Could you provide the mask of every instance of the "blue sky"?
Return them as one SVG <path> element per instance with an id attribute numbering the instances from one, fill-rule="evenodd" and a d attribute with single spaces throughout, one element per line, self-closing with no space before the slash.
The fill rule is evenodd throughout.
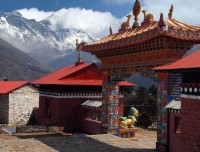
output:
<path id="1" fill-rule="evenodd" d="M 39 10 L 48 11 L 56 11 L 60 9 L 65 8 L 78 7 L 88 9 L 92 9 L 96 11 L 105 12 L 105 11 L 110 12 L 115 16 L 119 18 L 124 16 L 128 13 L 129 13 L 133 6 L 133 1 L 131 0 L 85 0 L 0 0 L 1 2 L 0 7 L 0 11 L 5 12 L 12 12 L 12 11 L 21 9 L 26 8 L 38 8 Z"/>

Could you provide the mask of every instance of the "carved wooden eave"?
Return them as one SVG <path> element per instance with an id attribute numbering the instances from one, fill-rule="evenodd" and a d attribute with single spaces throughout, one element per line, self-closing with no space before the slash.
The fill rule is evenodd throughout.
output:
<path id="1" fill-rule="evenodd" d="M 83 46 L 82 45 L 82 50 L 88 52 L 92 53 L 100 51 L 105 51 L 109 49 L 113 49 L 126 46 L 130 46 L 139 43 L 144 42 L 157 37 L 162 36 L 167 36 L 172 38 L 176 38 L 181 40 L 198 41 L 200 40 L 200 27 L 196 26 L 187 25 L 187 24 L 180 22 L 174 19 L 167 19 L 166 26 L 161 29 L 158 24 L 160 23 L 158 22 L 148 23 L 134 29 L 125 30 L 125 31 L 113 34 L 95 42 L 90 43 Z"/>
<path id="2" fill-rule="evenodd" d="M 94 42 L 87 44 L 81 44 L 81 50 L 92 53 L 101 60 L 102 64 L 101 69 L 105 69 L 111 73 L 118 70 L 119 72 L 125 70 L 125 71 L 138 72 L 149 70 L 153 67 L 173 62 L 179 59 L 190 49 L 196 44 L 200 44 L 200 27 L 196 26 L 189 25 L 173 19 L 170 13 L 171 18 L 166 19 L 166 21 L 163 20 L 163 14 L 161 13 L 159 21 L 152 20 L 148 22 L 144 22 L 139 26 L 133 29 L 121 30 L 117 33 L 112 34 L 106 37 Z"/>

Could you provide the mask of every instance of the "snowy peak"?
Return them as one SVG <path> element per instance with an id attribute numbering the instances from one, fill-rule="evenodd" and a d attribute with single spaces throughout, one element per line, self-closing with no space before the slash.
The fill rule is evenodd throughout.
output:
<path id="1" fill-rule="evenodd" d="M 69 54 L 74 51 L 75 51 L 75 43 L 77 38 L 81 40 L 87 41 L 90 42 L 96 40 L 93 38 L 88 34 L 82 30 L 70 29 L 53 29 L 50 22 L 49 23 L 48 19 L 38 22 L 36 20 L 32 19 L 27 19 L 23 17 L 22 16 L 19 12 L 15 11 L 10 13 L 6 13 L 0 12 L 0 36 L 5 40 L 10 42 L 10 41 L 14 42 L 12 44 L 16 47 L 27 53 L 32 55 L 37 61 L 47 64 L 52 61 L 64 54 Z"/>

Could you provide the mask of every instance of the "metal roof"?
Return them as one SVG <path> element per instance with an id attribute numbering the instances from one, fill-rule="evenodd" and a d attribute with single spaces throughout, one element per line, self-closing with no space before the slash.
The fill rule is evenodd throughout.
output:
<path id="1" fill-rule="evenodd" d="M 82 106 L 85 106 L 98 108 L 102 106 L 102 101 L 96 101 L 89 100 L 85 101 L 83 104 L 82 102 Z"/>
<path id="2" fill-rule="evenodd" d="M 94 69 L 98 70 L 98 66 L 93 63 L 88 64 L 84 63 L 83 64 L 77 65 L 78 66 L 74 65 L 67 66 L 61 69 L 51 73 L 37 80 L 32 82 L 31 84 L 46 85 L 72 85 L 95 86 L 102 86 L 102 76 L 99 70 L 99 73 L 97 77 L 92 77 L 94 78 L 88 79 L 93 75 L 87 72 L 86 68 L 90 68 L 90 69 L 94 68 Z M 137 85 L 130 82 L 124 81 L 122 81 L 118 83 L 121 86 L 135 86 Z M 84 77 L 78 78 L 75 76 L 74 76 L 76 72 L 78 76 L 79 75 L 80 75 L 80 70 L 83 73 L 85 73 Z M 77 73 L 78 71 L 79 73 Z"/>
<path id="3" fill-rule="evenodd" d="M 159 71 L 175 70 L 182 69 L 195 69 L 200 68 L 200 50 L 199 50 L 195 52 L 175 62 L 167 65 L 164 65 L 154 68 L 154 70 Z"/>
<path id="4" fill-rule="evenodd" d="M 24 85 L 28 84 L 30 82 L 28 81 L 0 81 L 0 94 L 6 94 L 14 90 L 23 86 Z"/>
<path id="5" fill-rule="evenodd" d="M 181 101 L 172 100 L 172 101 L 165 106 L 165 108 L 170 109 L 182 110 L 181 109 Z"/>

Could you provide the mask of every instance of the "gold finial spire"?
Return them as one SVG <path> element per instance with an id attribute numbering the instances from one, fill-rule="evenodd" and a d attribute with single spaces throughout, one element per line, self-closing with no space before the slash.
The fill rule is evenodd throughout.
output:
<path id="1" fill-rule="evenodd" d="M 114 34 L 113 33 L 112 28 L 111 26 L 109 27 L 110 35 Z"/>
<path id="2" fill-rule="evenodd" d="M 171 19 L 173 14 L 173 10 L 174 8 L 173 4 L 172 4 L 168 14 L 168 18 Z"/>
<path id="3" fill-rule="evenodd" d="M 138 21 L 138 17 L 140 13 L 141 9 L 141 5 L 139 1 L 140 0 L 136 0 L 134 4 L 132 12 L 133 12 L 133 16 L 135 16 L 134 21 L 135 19 L 134 25 L 133 23 L 133 28 L 140 26 L 139 25 Z"/>

